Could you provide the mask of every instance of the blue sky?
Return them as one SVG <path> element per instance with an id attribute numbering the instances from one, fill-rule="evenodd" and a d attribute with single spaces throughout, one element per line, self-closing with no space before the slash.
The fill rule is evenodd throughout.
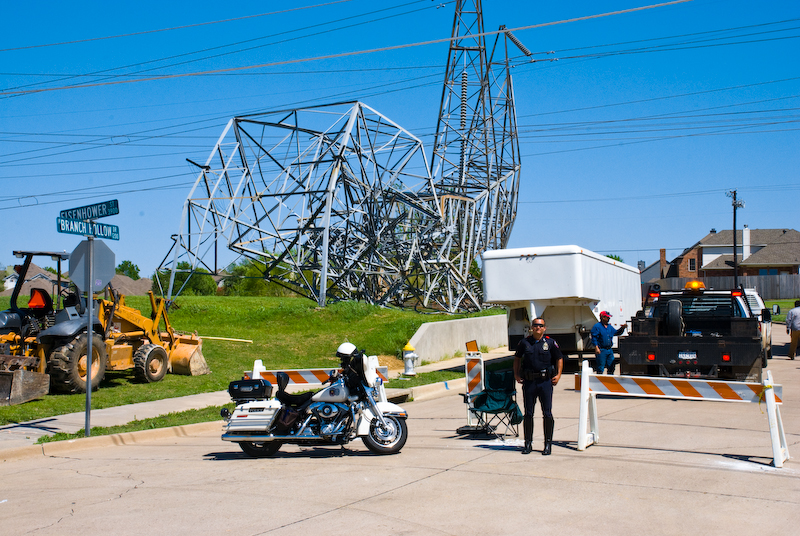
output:
<path id="1" fill-rule="evenodd" d="M 0 241 L 0 263 L 13 264 L 12 249 L 73 250 L 82 237 L 56 233 L 58 211 L 117 198 L 121 214 L 102 220 L 120 227 L 120 242 L 108 241 L 118 261 L 131 260 L 148 277 L 167 253 L 197 169 L 186 161 L 204 162 L 228 119 L 240 114 L 359 99 L 422 138 L 430 155 L 448 47 L 447 42 L 319 60 L 312 58 L 449 38 L 455 3 L 440 0 L 373 2 L 367 0 L 259 2 L 143 2 L 134 3 L 82 2 L 4 2 L 5 27 L 0 37 L 0 207 L 5 230 Z M 800 228 L 800 1 L 695 0 L 680 4 L 517 31 L 514 35 L 541 60 L 513 68 L 522 160 L 520 203 L 509 247 L 576 244 L 604 254 L 617 253 L 629 264 L 656 261 L 662 247 L 670 259 L 714 229 L 731 229 L 733 208 L 725 192 L 735 188 L 746 206 L 737 213 L 737 224 L 758 228 Z M 538 2 L 496 0 L 483 2 L 485 30 L 531 26 L 651 5 L 640 0 Z M 242 69 L 212 74 L 196 74 L 231 68 Z"/>

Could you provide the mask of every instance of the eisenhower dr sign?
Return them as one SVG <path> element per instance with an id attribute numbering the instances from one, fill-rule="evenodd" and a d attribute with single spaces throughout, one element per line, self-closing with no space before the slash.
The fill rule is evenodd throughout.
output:
<path id="1" fill-rule="evenodd" d="M 74 220 L 92 220 L 100 218 L 119 214 L 119 209 L 118 200 L 111 200 L 106 202 L 60 211 L 60 218 Z"/>
<path id="2" fill-rule="evenodd" d="M 119 227 L 114 225 L 98 223 L 91 220 L 119 214 L 119 207 L 117 199 L 100 203 L 61 211 L 57 221 L 57 232 L 115 240 L 119 240 Z"/>

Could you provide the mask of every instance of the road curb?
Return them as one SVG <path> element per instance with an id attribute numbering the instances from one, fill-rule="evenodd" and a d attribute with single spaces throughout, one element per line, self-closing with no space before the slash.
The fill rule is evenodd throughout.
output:
<path id="1" fill-rule="evenodd" d="M 411 398 L 415 401 L 421 401 L 434 399 L 454 394 L 466 392 L 466 378 L 460 378 L 433 384 L 429 384 L 411 388 Z"/>
<path id="2" fill-rule="evenodd" d="M 429 400 L 446 396 L 466 392 L 466 377 L 452 380 L 403 389 L 395 388 L 387 389 L 387 400 L 398 404 L 407 402 L 410 400 L 414 402 L 419 401 Z"/>
<path id="3" fill-rule="evenodd" d="M 217 430 L 222 431 L 222 421 L 212 421 L 202 423 L 116 434 L 52 442 L 8 449 L 0 450 L 0 462 L 6 462 L 34 458 L 40 456 L 48 457 L 53 456 L 58 456 L 77 451 L 96 448 L 131 445 L 157 440 L 198 435 Z"/>
<path id="4" fill-rule="evenodd" d="M 97 448 L 133 445 L 144 442 L 197 435 L 214 431 L 222 432 L 223 421 L 212 421 L 210 422 L 116 434 L 52 442 L 0 450 L 0 463 L 41 457 L 55 457 L 82 450 Z M 429 400 L 460 393 L 466 392 L 466 377 L 453 380 L 419 386 L 407 389 L 392 389 L 392 394 L 388 393 L 390 400 L 401 403 L 411 399 L 415 402 Z"/>

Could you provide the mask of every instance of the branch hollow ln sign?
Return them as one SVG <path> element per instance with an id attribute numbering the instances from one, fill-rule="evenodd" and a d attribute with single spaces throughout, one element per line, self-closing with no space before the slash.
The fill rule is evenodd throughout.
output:
<path id="1" fill-rule="evenodd" d="M 98 223 L 97 222 L 68 219 L 60 217 L 57 220 L 57 228 L 58 232 L 86 236 L 91 236 L 104 239 L 119 240 L 119 227 L 114 225 Z"/>

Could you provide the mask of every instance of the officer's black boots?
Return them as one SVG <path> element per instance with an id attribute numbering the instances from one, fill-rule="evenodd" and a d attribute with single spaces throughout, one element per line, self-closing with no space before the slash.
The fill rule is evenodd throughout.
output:
<path id="1" fill-rule="evenodd" d="M 541 455 L 550 455 L 551 453 L 552 442 L 554 427 L 554 419 L 551 417 L 544 417 L 543 421 L 544 425 L 544 438 L 545 436 L 544 448 Z"/>
<path id="2" fill-rule="evenodd" d="M 523 421 L 524 439 L 524 446 L 522 452 L 524 454 L 528 454 L 532 452 L 533 421 L 533 416 L 525 416 Z"/>

